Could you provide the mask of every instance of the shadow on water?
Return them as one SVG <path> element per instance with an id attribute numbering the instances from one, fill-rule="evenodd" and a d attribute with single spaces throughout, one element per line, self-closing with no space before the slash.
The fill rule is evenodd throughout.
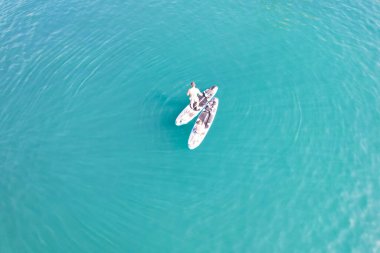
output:
<path id="1" fill-rule="evenodd" d="M 175 124 L 175 120 L 178 115 L 188 104 L 188 100 L 185 94 L 180 94 L 180 92 L 176 91 L 170 94 L 169 92 L 162 91 L 158 89 L 154 89 L 147 95 L 144 101 L 144 113 L 151 116 L 154 121 L 154 124 L 159 132 L 159 135 L 163 135 L 169 143 L 174 144 L 176 148 L 180 147 L 187 150 L 187 141 L 189 133 L 193 125 L 192 123 L 184 126 L 178 127 Z"/>
<path id="2" fill-rule="evenodd" d="M 187 105 L 187 101 L 186 97 L 182 97 L 182 98 L 178 95 L 169 95 L 159 90 L 153 90 L 149 95 L 144 103 L 147 107 L 153 109 L 154 112 L 157 112 L 157 116 L 159 117 L 159 122 L 164 126 L 171 126 L 177 116 Z"/>

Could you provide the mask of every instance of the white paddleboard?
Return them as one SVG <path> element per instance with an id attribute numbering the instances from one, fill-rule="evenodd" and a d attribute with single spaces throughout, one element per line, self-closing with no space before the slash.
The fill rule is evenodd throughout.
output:
<path id="1" fill-rule="evenodd" d="M 207 105 L 198 118 L 190 134 L 188 141 L 188 145 L 189 149 L 194 149 L 200 145 L 203 141 L 209 130 L 210 129 L 215 117 L 218 107 L 219 102 L 218 98 L 214 97 Z"/>
<path id="2" fill-rule="evenodd" d="M 183 125 L 188 123 L 198 115 L 207 104 L 215 95 L 217 93 L 218 87 L 216 86 L 211 86 L 211 87 L 207 89 L 203 92 L 203 96 L 199 98 L 199 104 L 197 108 L 193 108 L 189 105 L 185 107 L 176 119 L 175 124 L 178 126 Z"/>

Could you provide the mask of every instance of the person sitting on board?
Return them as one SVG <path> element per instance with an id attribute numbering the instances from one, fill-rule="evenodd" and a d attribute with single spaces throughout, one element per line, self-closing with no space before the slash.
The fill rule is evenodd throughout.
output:
<path id="1" fill-rule="evenodd" d="M 195 82 L 191 82 L 190 86 L 191 85 L 192 87 L 188 90 L 187 95 L 188 97 L 189 95 L 190 103 L 190 107 L 196 110 L 199 103 L 199 97 L 197 96 L 201 96 L 203 95 L 197 87 L 196 89 L 196 85 Z"/>

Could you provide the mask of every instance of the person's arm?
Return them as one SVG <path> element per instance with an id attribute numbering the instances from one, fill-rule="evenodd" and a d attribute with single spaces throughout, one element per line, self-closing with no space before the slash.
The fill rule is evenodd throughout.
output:
<path id="1" fill-rule="evenodd" d="M 187 92 L 187 96 L 189 96 L 189 89 Z"/>

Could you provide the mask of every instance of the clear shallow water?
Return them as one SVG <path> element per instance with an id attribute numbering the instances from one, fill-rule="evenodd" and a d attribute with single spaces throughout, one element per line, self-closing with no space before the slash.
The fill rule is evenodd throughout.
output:
<path id="1" fill-rule="evenodd" d="M 291 1 L 287 3 L 219 1 L 206 2 L 116 1 L 105 3 L 101 1 L 0 1 L 0 252 L 301 252 L 380 252 L 380 136 L 380 61 L 380 4 L 376 1 Z M 202 145 L 192 152 L 187 149 L 187 139 L 192 125 L 176 127 L 173 121 L 188 101 L 185 95 L 188 82 L 195 80 L 202 89 L 219 84 L 220 107 L 213 126 Z"/>

